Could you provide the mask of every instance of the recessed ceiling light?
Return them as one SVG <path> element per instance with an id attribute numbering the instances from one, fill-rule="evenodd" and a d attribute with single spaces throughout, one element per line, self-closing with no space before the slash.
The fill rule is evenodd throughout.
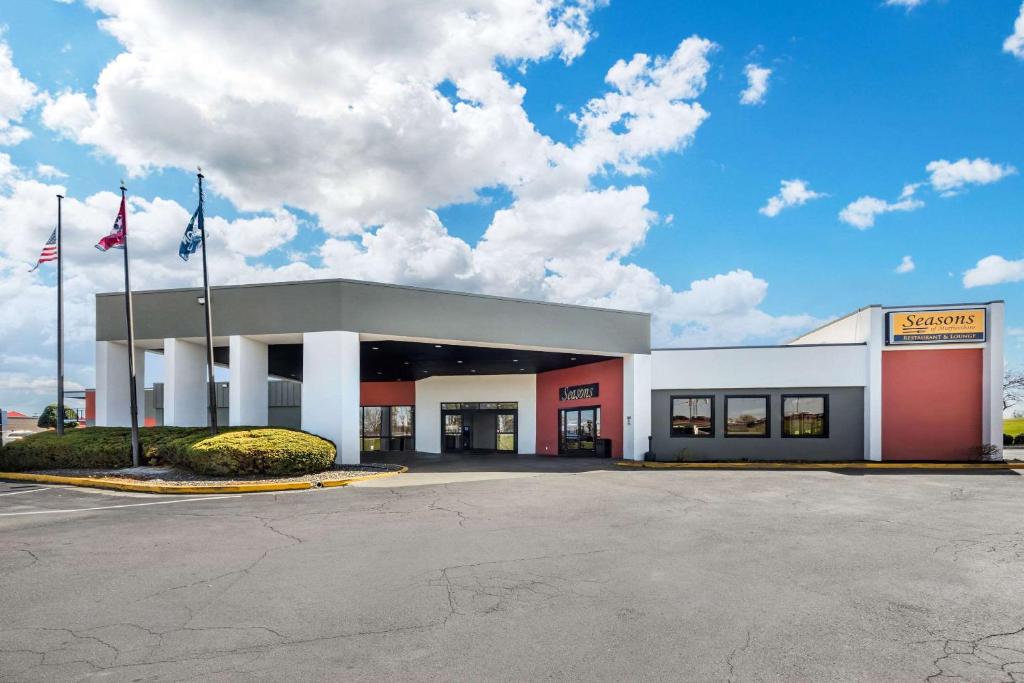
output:
<path id="1" fill-rule="evenodd" d="M 513 364 L 514 363 L 518 363 L 519 362 L 518 359 L 512 359 Z"/>
<path id="2" fill-rule="evenodd" d="M 375 350 L 379 350 L 379 347 L 374 346 L 372 347 L 371 348 L 371 349 L 377 351 Z"/>
<path id="3" fill-rule="evenodd" d="M 573 361 L 577 360 L 577 358 L 575 357 L 571 357 L 572 362 Z"/>
<path id="4" fill-rule="evenodd" d="M 471 372 L 474 373 L 477 371 L 475 369 L 471 369 Z"/>
<path id="5" fill-rule="evenodd" d="M 410 364 L 409 361 L 405 361 L 404 364 L 404 365 L 408 365 Z"/>
<path id="6" fill-rule="evenodd" d="M 442 348 L 442 345 L 436 344 L 433 346 L 436 348 Z"/>
<path id="7" fill-rule="evenodd" d="M 429 372 L 426 370 L 421 371 L 424 373 L 422 374 L 426 374 Z"/>
<path id="8" fill-rule="evenodd" d="M 383 374 L 380 370 L 379 372 L 378 370 L 377 375 L 381 375 Z"/>
<path id="9" fill-rule="evenodd" d="M 463 362 L 462 360 L 458 360 L 456 361 L 458 364 L 462 364 Z"/>

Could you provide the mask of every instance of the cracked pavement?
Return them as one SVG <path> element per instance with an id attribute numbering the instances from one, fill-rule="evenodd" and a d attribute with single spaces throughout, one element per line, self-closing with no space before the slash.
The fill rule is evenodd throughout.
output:
<path id="1" fill-rule="evenodd" d="M 482 458 L 477 462 L 435 460 L 403 477 L 344 488 L 273 494 L 180 499 L 174 504 L 147 505 L 159 497 L 58 487 L 34 488 L 0 481 L 0 492 L 22 490 L 24 495 L 0 497 L 0 681 L 352 680 L 696 680 L 1024 681 L 1024 478 L 1012 473 L 970 474 L 615 470 L 598 461 Z"/>

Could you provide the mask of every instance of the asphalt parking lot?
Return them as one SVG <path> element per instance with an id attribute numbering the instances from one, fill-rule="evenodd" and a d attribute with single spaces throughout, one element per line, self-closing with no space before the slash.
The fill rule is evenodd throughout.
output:
<path id="1" fill-rule="evenodd" d="M 233 496 L 166 497 L 0 482 L 0 678 L 13 681 L 106 680 L 719 680 L 1024 680 L 1024 479 L 1017 474 L 614 470 L 599 461 L 505 460 L 421 463 L 406 475 L 341 489 Z"/>

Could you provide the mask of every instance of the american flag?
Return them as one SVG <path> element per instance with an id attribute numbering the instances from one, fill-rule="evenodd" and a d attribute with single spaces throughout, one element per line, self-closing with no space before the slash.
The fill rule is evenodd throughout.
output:
<path id="1" fill-rule="evenodd" d="M 40 256 L 35 266 L 29 272 L 35 271 L 41 264 L 57 260 L 59 256 L 57 245 L 57 232 L 55 228 L 42 249 Z"/>

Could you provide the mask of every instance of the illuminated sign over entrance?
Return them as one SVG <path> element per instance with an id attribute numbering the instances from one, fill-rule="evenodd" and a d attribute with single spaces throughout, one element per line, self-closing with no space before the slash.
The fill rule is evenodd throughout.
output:
<path id="1" fill-rule="evenodd" d="M 559 393 L 559 401 L 567 401 L 598 398 L 599 393 L 599 384 L 593 383 L 594 384 L 578 385 L 560 388 Z"/>
<path id="2" fill-rule="evenodd" d="M 970 309 L 893 312 L 887 313 L 887 345 L 948 343 L 977 343 L 986 341 L 986 309 Z"/>

